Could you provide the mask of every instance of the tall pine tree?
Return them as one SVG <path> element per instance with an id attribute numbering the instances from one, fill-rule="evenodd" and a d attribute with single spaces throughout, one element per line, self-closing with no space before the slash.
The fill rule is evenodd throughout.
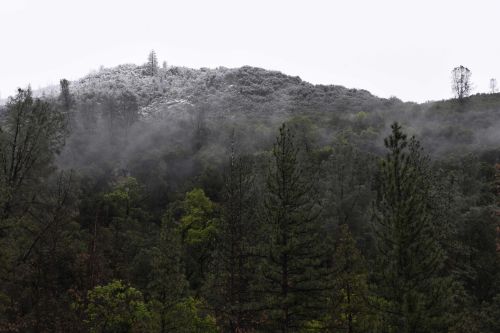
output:
<path id="1" fill-rule="evenodd" d="M 170 212 L 163 217 L 162 229 L 160 235 L 160 241 L 158 245 L 153 251 L 153 262 L 150 280 L 148 288 L 152 298 L 151 302 L 154 306 L 158 318 L 159 326 L 159 332 L 164 333 L 173 331 L 176 327 L 171 315 L 177 304 L 183 300 L 187 292 L 188 283 L 184 273 L 184 264 L 182 261 L 182 251 L 181 238 Z"/>
<path id="2" fill-rule="evenodd" d="M 255 247 L 256 227 L 254 219 L 255 197 L 253 191 L 253 177 L 247 159 L 236 155 L 233 143 L 230 155 L 229 167 L 226 176 L 223 196 L 224 200 L 222 207 L 222 217 L 218 226 L 217 239 L 215 246 L 212 271 L 208 284 L 208 296 L 215 310 L 222 332 L 248 332 L 254 324 L 256 317 L 252 287 L 255 277 L 257 259 L 255 255 Z"/>
<path id="3" fill-rule="evenodd" d="M 347 224 L 343 224 L 338 229 L 338 237 L 335 248 L 332 265 L 333 267 L 330 276 L 331 291 L 328 298 L 328 305 L 326 317 L 323 325 L 325 332 L 345 332 L 349 333 L 369 331 L 371 325 L 370 310 L 366 301 L 368 294 L 367 268 L 363 257 L 359 250 Z"/>
<path id="4" fill-rule="evenodd" d="M 387 332 L 415 333 L 422 332 L 439 332 L 441 327 L 445 324 L 441 316 L 447 297 L 444 281 L 439 275 L 443 257 L 434 229 L 428 204 L 429 186 L 425 172 L 427 159 L 422 153 L 418 142 L 413 138 L 408 141 L 399 124 L 395 123 L 391 126 L 392 134 L 383 141 L 388 152 L 385 158 L 381 161 L 379 173 L 378 196 L 375 207 L 375 229 L 378 259 L 377 280 L 382 312 L 387 324 Z"/>
<path id="5" fill-rule="evenodd" d="M 158 72 L 158 62 L 157 58 L 156 53 L 153 49 L 149 54 L 148 57 L 148 61 L 146 65 L 146 74 L 150 76 L 155 76 Z"/>
<path id="6" fill-rule="evenodd" d="M 266 224 L 268 235 L 265 264 L 263 266 L 263 297 L 268 329 L 274 332 L 296 332 L 315 319 L 318 310 L 323 304 L 322 297 L 324 287 L 321 272 L 321 264 L 323 256 L 321 249 L 320 230 L 317 223 L 318 211 L 314 196 L 311 182 L 301 168 L 298 158 L 298 151 L 294 144 L 294 137 L 289 129 L 283 124 L 273 150 L 273 163 L 267 179 L 267 194 L 264 205 L 263 218 Z"/>

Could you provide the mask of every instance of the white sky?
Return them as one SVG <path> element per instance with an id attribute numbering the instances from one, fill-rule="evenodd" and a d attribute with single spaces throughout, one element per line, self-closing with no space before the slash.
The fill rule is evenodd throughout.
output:
<path id="1" fill-rule="evenodd" d="M 168 64 L 192 67 L 234 67 L 249 65 L 278 70 L 290 75 L 297 75 L 310 83 L 337 84 L 352 88 L 364 88 L 381 97 L 396 96 L 404 100 L 425 101 L 451 97 L 450 70 L 461 63 L 471 69 L 475 92 L 488 92 L 489 78 L 496 77 L 500 83 L 500 0 L 494 0 L 305 0 L 301 1 L 285 0 L 199 0 L 159 1 L 148 0 L 0 0 L 0 92 L 2 98 L 15 93 L 15 88 L 30 85 L 35 88 L 58 83 L 60 78 L 76 79 L 101 66 L 109 67 L 124 63 L 144 63 L 151 48 L 155 49 L 160 61 L 166 60 Z"/>

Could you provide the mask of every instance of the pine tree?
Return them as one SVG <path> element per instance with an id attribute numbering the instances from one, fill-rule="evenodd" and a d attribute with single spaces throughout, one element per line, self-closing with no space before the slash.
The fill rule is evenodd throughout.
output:
<path id="1" fill-rule="evenodd" d="M 374 193 L 370 187 L 371 180 L 375 165 L 373 158 L 369 155 L 362 152 L 343 138 L 337 138 L 339 142 L 333 145 L 333 152 L 323 164 L 323 168 L 322 181 L 325 204 L 323 207 L 322 217 L 325 221 L 332 229 L 344 224 L 348 224 L 350 232 L 357 236 L 363 233 L 368 229 L 366 221 L 369 217 L 369 210 Z"/>
<path id="2" fill-rule="evenodd" d="M 157 74 L 158 70 L 158 62 L 156 54 L 154 50 L 153 50 L 149 53 L 148 57 L 148 61 L 146 67 L 146 71 L 147 75 L 151 76 L 155 76 Z"/>
<path id="3" fill-rule="evenodd" d="M 169 213 L 163 219 L 159 245 L 154 249 L 153 260 L 153 266 L 149 287 L 156 313 L 158 314 L 158 319 L 161 333 L 170 332 L 173 325 L 170 314 L 175 309 L 176 305 L 182 301 L 186 294 L 188 283 L 184 274 L 184 267 L 182 261 L 182 248 L 180 235 Z"/>
<path id="4" fill-rule="evenodd" d="M 74 101 L 72 96 L 71 95 L 69 87 L 70 83 L 67 79 L 63 79 L 61 80 L 60 81 L 60 93 L 59 98 L 61 105 L 62 103 L 63 110 L 64 112 L 68 113 L 74 104 Z"/>
<path id="5" fill-rule="evenodd" d="M 256 262 L 254 247 L 256 233 L 253 212 L 255 198 L 253 194 L 253 177 L 247 160 L 235 154 L 234 142 L 230 154 L 229 169 L 226 176 L 224 192 L 224 200 L 221 220 L 218 226 L 217 240 L 215 244 L 213 272 L 208 284 L 209 297 L 219 320 L 219 325 L 224 332 L 247 332 L 253 324 L 256 318 L 251 284 L 255 280 Z"/>
<path id="6" fill-rule="evenodd" d="M 317 222 L 318 211 L 314 197 L 311 183 L 302 169 L 297 157 L 298 152 L 293 143 L 294 139 L 290 130 L 283 124 L 273 150 L 274 159 L 267 181 L 267 193 L 263 213 L 269 238 L 266 245 L 266 256 L 263 268 L 263 297 L 265 305 L 268 329 L 272 331 L 286 332 L 295 332 L 304 327 L 314 319 L 319 309 L 324 303 L 321 297 L 323 290 L 323 278 L 320 274 L 321 270 L 321 261 L 323 256 L 319 247 L 321 243 L 320 232 Z"/>
<path id="7" fill-rule="evenodd" d="M 347 224 L 342 224 L 339 229 L 338 236 L 333 257 L 331 276 L 331 292 L 328 298 L 328 310 L 324 327 L 327 332 L 346 332 L 350 333 L 367 331 L 370 325 L 370 313 L 366 300 L 368 294 L 367 271 L 364 259 L 362 255 L 358 249 Z"/>
<path id="8" fill-rule="evenodd" d="M 383 141 L 389 151 L 386 157 L 380 162 L 378 196 L 375 207 L 375 229 L 378 257 L 377 282 L 383 312 L 387 319 L 387 331 L 407 333 L 428 332 L 439 332 L 439 326 L 445 322 L 440 317 L 447 299 L 447 295 L 444 285 L 444 280 L 439 277 L 439 272 L 442 265 L 443 256 L 436 237 L 428 206 L 429 186 L 425 174 L 427 159 L 423 156 L 418 142 L 413 137 L 408 143 L 407 136 L 401 130 L 400 124 L 395 123 L 391 126 L 392 134 Z"/>

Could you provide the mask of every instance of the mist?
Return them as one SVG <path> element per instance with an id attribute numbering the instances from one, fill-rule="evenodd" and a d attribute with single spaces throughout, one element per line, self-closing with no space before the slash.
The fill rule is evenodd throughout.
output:
<path id="1" fill-rule="evenodd" d="M 404 4 L 396 1 L 312 2 L 289 1 L 237 3 L 225 1 L 173 3 L 146 1 L 73 2 L 24 0 L 2 6 L 0 25 L 6 50 L 0 54 L 0 208 L 0 332 L 151 333 L 335 333 L 499 333 L 500 329 L 500 98 L 495 79 L 498 43 L 493 43 L 498 3 L 491 1 Z"/>

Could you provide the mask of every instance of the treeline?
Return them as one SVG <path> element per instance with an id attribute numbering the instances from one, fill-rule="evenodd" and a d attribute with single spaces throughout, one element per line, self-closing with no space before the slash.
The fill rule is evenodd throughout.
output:
<path id="1" fill-rule="evenodd" d="M 314 85 L 283 73 L 247 66 L 239 68 L 193 69 L 182 67 L 157 68 L 152 76 L 149 63 L 143 66 L 123 65 L 113 68 L 105 68 L 72 83 L 72 88 L 79 104 L 99 109 L 107 96 L 117 96 L 125 92 L 134 95 L 142 116 L 155 121 L 173 115 L 177 117 L 196 109 L 203 109 L 208 118 L 222 119 L 239 118 L 235 125 L 247 128 L 257 125 L 274 134 L 278 126 L 273 121 L 282 122 L 292 117 L 308 117 L 314 124 L 317 136 L 325 144 L 331 144 L 333 132 L 350 131 L 354 135 L 351 141 L 372 151 L 375 145 L 380 149 L 387 130 L 394 121 L 402 123 L 409 134 L 418 136 L 431 156 L 453 152 L 461 153 L 496 148 L 499 138 L 497 129 L 500 125 L 500 93 L 478 94 L 454 99 L 419 104 L 401 101 L 394 96 L 388 99 L 376 97 L 365 90 L 351 89 L 334 85 Z"/>
<path id="2" fill-rule="evenodd" d="M 71 95 L 68 82 L 62 80 L 59 98 L 34 99 L 30 90 L 19 90 L 0 114 L 0 332 L 412 332 L 498 332 L 500 328 L 500 257 L 497 251 L 495 175 L 494 163 L 500 157 L 496 150 L 431 159 L 415 137 L 409 137 L 400 124 L 394 123 L 384 142 L 384 151 L 367 149 L 341 131 L 331 143 L 313 139 L 317 133 L 306 118 L 296 118 L 281 125 L 271 146 L 261 137 L 258 145 L 244 145 L 237 129 L 224 139 L 210 129 L 201 111 L 184 120 L 149 135 L 148 142 L 157 142 L 146 151 L 137 142 L 149 127 L 139 122 L 137 101 L 133 94 L 92 96 L 93 103 L 85 103 Z"/>

